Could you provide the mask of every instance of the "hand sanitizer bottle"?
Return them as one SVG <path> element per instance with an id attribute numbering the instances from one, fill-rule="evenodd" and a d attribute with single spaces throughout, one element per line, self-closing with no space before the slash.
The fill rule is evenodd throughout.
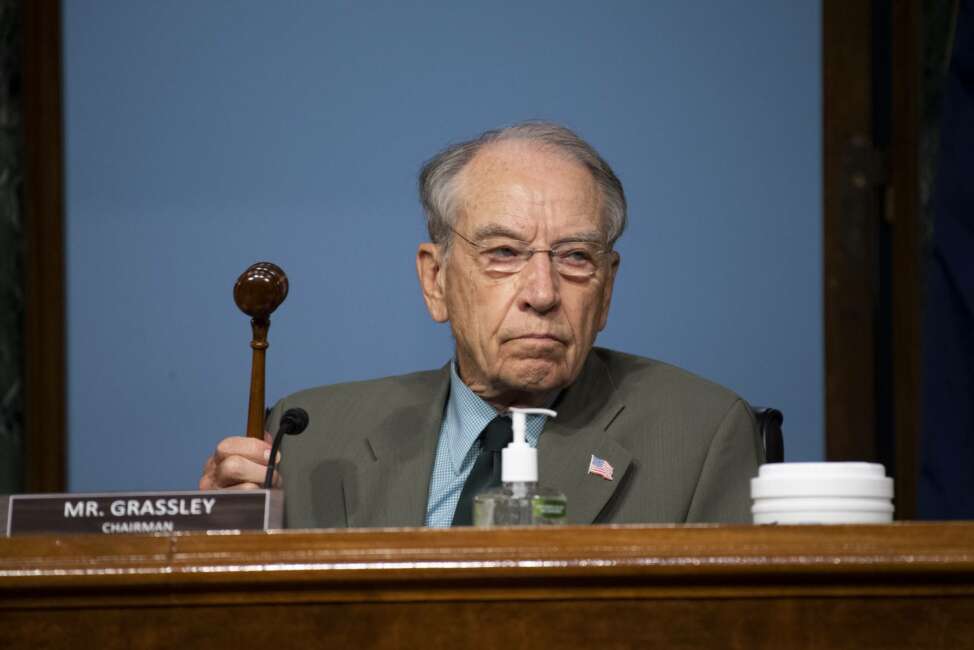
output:
<path id="1" fill-rule="evenodd" d="M 567 510 L 566 497 L 558 491 L 538 486 L 538 473 L 537 450 L 526 444 L 526 414 L 536 413 L 555 417 L 556 413 L 547 409 L 519 408 L 512 407 L 510 411 L 513 419 L 513 440 L 502 452 L 502 485 L 475 496 L 473 508 L 473 522 L 475 526 L 487 527 L 515 525 L 553 525 L 564 524 Z"/>

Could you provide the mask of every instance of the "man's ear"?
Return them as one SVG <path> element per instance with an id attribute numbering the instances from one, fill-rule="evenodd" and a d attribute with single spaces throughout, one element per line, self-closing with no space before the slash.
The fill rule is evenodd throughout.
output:
<path id="1" fill-rule="evenodd" d="M 448 321 L 449 317 L 445 294 L 445 271 L 444 266 L 445 260 L 442 246 L 427 242 L 419 245 L 416 258 L 416 265 L 418 277 L 426 306 L 433 320 L 440 323 Z"/>
<path id="2" fill-rule="evenodd" d="M 610 264 L 603 291 L 601 309 L 601 314 L 598 331 L 602 331 L 606 326 L 614 285 L 614 281 L 621 261 L 621 257 L 618 252 L 614 250 L 610 252 Z"/>

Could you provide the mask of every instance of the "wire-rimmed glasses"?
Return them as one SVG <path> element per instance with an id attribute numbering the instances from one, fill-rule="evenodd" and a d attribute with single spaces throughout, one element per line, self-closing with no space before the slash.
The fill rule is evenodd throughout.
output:
<path id="1" fill-rule="evenodd" d="M 597 273 L 608 250 L 606 246 L 600 242 L 580 240 L 560 242 L 549 249 L 532 249 L 523 242 L 507 237 L 489 237 L 478 243 L 472 241 L 451 227 L 458 237 L 478 251 L 477 260 L 483 271 L 492 274 L 512 275 L 518 273 L 524 268 L 535 253 L 547 253 L 556 271 L 564 277 L 583 279 L 592 277 Z"/>

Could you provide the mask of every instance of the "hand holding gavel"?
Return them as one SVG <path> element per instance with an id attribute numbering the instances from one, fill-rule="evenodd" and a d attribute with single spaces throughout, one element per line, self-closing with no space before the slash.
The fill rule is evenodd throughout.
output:
<path id="1" fill-rule="evenodd" d="M 263 482 L 271 450 L 270 437 L 265 438 L 264 426 L 265 410 L 265 355 L 268 345 L 267 336 L 270 323 L 269 317 L 287 296 L 289 287 L 287 276 L 281 268 L 271 262 L 258 262 L 247 269 L 238 279 L 234 287 L 234 299 L 238 307 L 251 318 L 252 332 L 252 362 L 246 437 L 235 436 L 226 438 L 219 443 L 214 453 L 207 461 L 199 484 L 200 490 L 232 487 L 257 488 Z"/>

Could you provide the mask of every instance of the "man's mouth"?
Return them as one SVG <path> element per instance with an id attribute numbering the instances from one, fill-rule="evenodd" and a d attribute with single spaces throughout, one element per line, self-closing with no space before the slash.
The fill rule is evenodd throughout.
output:
<path id="1" fill-rule="evenodd" d="M 543 342 L 548 341 L 550 342 L 565 343 L 561 338 L 551 334 L 525 334 L 517 336 L 511 338 L 511 340 L 532 341 Z"/>

